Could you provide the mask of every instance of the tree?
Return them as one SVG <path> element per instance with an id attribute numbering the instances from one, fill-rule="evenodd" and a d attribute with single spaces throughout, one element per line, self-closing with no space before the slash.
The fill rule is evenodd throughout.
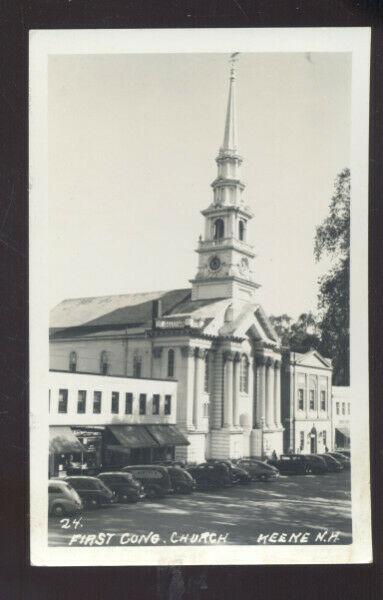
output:
<path id="1" fill-rule="evenodd" d="M 281 340 L 282 345 L 296 351 L 306 351 L 312 348 L 319 349 L 320 345 L 320 340 L 317 319 L 310 311 L 309 313 L 302 313 L 294 323 L 292 318 L 285 314 L 278 316 L 271 316 L 270 320 Z"/>
<path id="2" fill-rule="evenodd" d="M 346 167 L 337 177 L 335 183 L 335 190 L 330 202 L 328 215 L 321 225 L 317 227 L 315 241 L 314 252 L 317 262 L 326 254 L 331 260 L 331 266 L 328 272 L 320 278 L 319 283 L 318 305 L 321 335 L 321 350 L 325 356 L 330 356 L 333 360 L 333 383 L 337 385 L 349 385 L 350 378 L 349 367 L 349 321 L 350 317 L 349 302 L 350 260 L 350 171 Z"/>

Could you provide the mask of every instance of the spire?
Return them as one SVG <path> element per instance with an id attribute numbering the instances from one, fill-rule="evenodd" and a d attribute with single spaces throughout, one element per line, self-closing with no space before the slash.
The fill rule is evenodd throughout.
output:
<path id="1" fill-rule="evenodd" d="M 223 143 L 220 150 L 220 154 L 234 153 L 235 154 L 237 150 L 237 134 L 236 111 L 235 67 L 235 63 L 238 61 L 237 57 L 239 53 L 238 52 L 232 54 L 230 58 L 231 66 L 230 75 L 229 94 L 227 108 L 225 127 Z"/>

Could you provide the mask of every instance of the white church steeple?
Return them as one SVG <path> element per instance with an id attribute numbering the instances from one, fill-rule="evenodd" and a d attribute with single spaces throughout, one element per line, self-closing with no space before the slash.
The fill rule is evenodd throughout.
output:
<path id="1" fill-rule="evenodd" d="M 247 243 L 247 225 L 253 214 L 245 203 L 242 195 L 245 187 L 240 177 L 241 157 L 238 153 L 237 144 L 236 85 L 235 63 L 238 52 L 231 56 L 230 81 L 223 142 L 216 160 L 218 169 L 217 176 L 212 185 L 214 195 L 212 204 L 201 213 L 205 218 L 205 231 L 204 238 L 200 240 L 197 252 L 199 256 L 198 272 L 193 282 L 192 295 L 193 300 L 213 298 L 232 298 L 239 301 L 252 301 L 254 297 L 254 290 L 260 286 L 254 282 L 253 265 L 255 255 L 252 246 Z"/>

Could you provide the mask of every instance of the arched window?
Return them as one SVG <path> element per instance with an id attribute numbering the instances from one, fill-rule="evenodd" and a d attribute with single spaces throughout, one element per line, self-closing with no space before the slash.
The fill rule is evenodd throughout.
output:
<path id="1" fill-rule="evenodd" d="M 70 354 L 69 359 L 69 370 L 72 372 L 76 372 L 77 370 L 77 353 L 74 351 L 73 350 Z"/>
<path id="2" fill-rule="evenodd" d="M 248 359 L 246 355 L 244 355 L 241 360 L 240 367 L 240 391 L 246 393 L 248 393 L 249 383 L 249 364 Z"/>
<path id="3" fill-rule="evenodd" d="M 245 225 L 245 221 L 241 220 L 239 222 L 239 240 L 241 241 L 245 241 L 245 232 L 246 230 Z"/>
<path id="4" fill-rule="evenodd" d="M 204 390 L 205 392 L 209 392 L 209 355 L 210 354 L 206 353 L 205 357 L 205 361 L 204 380 Z"/>
<path id="5" fill-rule="evenodd" d="M 174 372 L 175 356 L 174 351 L 173 349 L 169 349 L 168 354 L 167 372 L 167 376 L 170 377 L 174 377 Z"/>
<path id="6" fill-rule="evenodd" d="M 100 362 L 100 373 L 107 376 L 109 367 L 108 360 L 107 352 L 106 351 L 102 351 L 101 353 Z"/>
<path id="7" fill-rule="evenodd" d="M 224 222 L 222 218 L 218 218 L 214 223 L 214 238 L 215 240 L 219 240 L 223 238 L 224 236 Z"/>

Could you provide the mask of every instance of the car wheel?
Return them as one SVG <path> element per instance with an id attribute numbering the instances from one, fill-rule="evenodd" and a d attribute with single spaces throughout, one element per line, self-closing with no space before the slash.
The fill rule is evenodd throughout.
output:
<path id="1" fill-rule="evenodd" d="M 304 471 L 306 475 L 311 474 L 312 474 L 312 470 L 310 466 L 308 464 L 307 466 L 306 464 L 305 469 Z"/>
<path id="2" fill-rule="evenodd" d="M 260 480 L 263 482 L 267 481 L 267 476 L 264 474 L 263 473 L 260 477 Z"/>
<path id="3" fill-rule="evenodd" d="M 117 501 L 121 503 L 125 503 L 128 502 L 128 498 L 127 494 L 123 493 L 122 493 L 118 495 L 118 499 Z"/>
<path id="4" fill-rule="evenodd" d="M 152 488 L 148 488 L 146 492 L 147 498 L 151 500 L 155 499 L 157 496 L 157 495 L 156 491 Z"/>
<path id="5" fill-rule="evenodd" d="M 53 515 L 57 517 L 60 517 L 65 514 L 65 510 L 63 506 L 60 504 L 58 504 L 54 506 L 52 510 Z"/>

